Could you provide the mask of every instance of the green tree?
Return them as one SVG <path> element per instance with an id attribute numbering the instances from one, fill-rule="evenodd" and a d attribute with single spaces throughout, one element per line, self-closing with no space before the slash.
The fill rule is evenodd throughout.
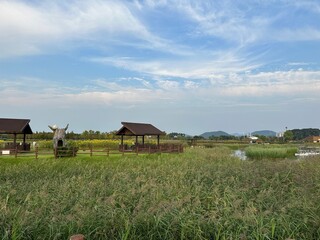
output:
<path id="1" fill-rule="evenodd" d="M 284 132 L 284 139 L 285 141 L 289 141 L 293 140 L 294 136 L 293 132 L 289 130 L 288 130 Z"/>

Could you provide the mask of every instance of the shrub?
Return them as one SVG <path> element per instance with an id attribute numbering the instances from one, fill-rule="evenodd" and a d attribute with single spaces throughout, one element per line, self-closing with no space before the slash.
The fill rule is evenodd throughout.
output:
<path id="1" fill-rule="evenodd" d="M 79 148 L 77 147 L 73 147 L 70 146 L 66 147 L 58 147 L 55 151 L 55 156 L 60 158 L 61 157 L 71 157 L 76 156 L 77 152 Z"/>

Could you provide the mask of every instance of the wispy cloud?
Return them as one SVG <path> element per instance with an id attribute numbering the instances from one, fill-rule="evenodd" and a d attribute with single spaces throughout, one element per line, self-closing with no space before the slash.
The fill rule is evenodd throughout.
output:
<path id="1" fill-rule="evenodd" d="M 54 83 L 49 84 L 47 81 L 38 79 L 30 79 L 26 81 L 23 79 L 13 81 L 7 80 L 0 80 L 1 85 L 4 86 L 0 91 L 1 96 L 3 97 L 2 104 L 14 106 L 15 105 L 61 105 L 70 107 L 76 105 L 99 105 L 111 106 L 127 104 L 136 105 L 134 104 L 146 105 L 161 101 L 165 102 L 170 101 L 183 102 L 190 98 L 191 94 L 194 102 L 200 102 L 206 99 L 211 101 L 228 102 L 227 98 L 243 98 L 244 100 L 271 97 L 279 98 L 283 100 L 289 98 L 293 100 L 297 98 L 310 98 L 320 100 L 319 94 L 320 88 L 320 71 L 308 71 L 294 70 L 288 71 L 269 72 L 222 75 L 218 81 L 213 81 L 209 79 L 201 81 L 197 80 L 188 80 L 182 81 L 163 79 L 137 79 L 134 81 L 123 79 L 108 80 L 104 79 L 93 80 L 90 85 L 82 88 L 56 87 L 59 85 Z M 29 86 L 39 86 L 35 88 Z M 238 99 L 239 104 L 242 100 Z"/>
<path id="2" fill-rule="evenodd" d="M 24 1 L 12 0 L 12 1 L 0 1 L 0 45 L 1 57 L 37 54 L 50 51 L 53 46 L 64 49 L 64 45 L 73 46 L 67 42 L 78 41 L 77 45 L 92 41 L 99 46 L 99 43 L 112 44 L 128 44 L 130 41 L 122 43 L 126 37 L 145 42 L 145 44 L 136 43 L 138 46 L 162 48 L 167 47 L 168 43 L 164 40 L 149 32 L 143 24 L 133 13 L 130 9 L 130 4 L 127 5 L 120 1 L 107 1 L 107 2 L 95 0 L 81 1 L 70 1 L 62 3 L 46 1 L 32 4 Z"/>
<path id="3" fill-rule="evenodd" d="M 148 60 L 128 58 L 95 57 L 87 59 L 87 60 L 130 70 L 136 72 L 158 76 L 160 76 L 200 79 L 207 78 L 214 78 L 222 73 L 239 72 L 245 72 L 258 67 L 260 63 L 251 63 L 249 59 L 245 60 L 245 59 L 230 52 L 231 53 L 224 52 L 216 55 L 208 56 L 203 56 L 194 54 L 193 58 L 188 58 Z"/>
<path id="4" fill-rule="evenodd" d="M 196 24 L 192 32 L 195 36 L 200 35 L 211 36 L 218 39 L 222 39 L 241 46 L 246 46 L 253 43 L 258 44 L 264 43 L 270 41 L 299 41 L 318 40 L 320 28 L 317 24 L 303 21 L 308 18 L 308 14 L 316 14 L 320 12 L 320 5 L 318 1 L 253 1 L 238 2 L 226 0 L 224 1 L 201 1 L 181 0 L 177 1 L 173 0 L 159 1 L 154 1 L 148 0 L 143 2 L 146 6 L 154 8 L 160 8 L 167 7 L 181 13 Z M 293 19 L 296 11 L 300 11 L 300 20 L 294 24 L 286 19 Z M 301 15 L 301 11 L 304 11 L 304 15 Z"/>

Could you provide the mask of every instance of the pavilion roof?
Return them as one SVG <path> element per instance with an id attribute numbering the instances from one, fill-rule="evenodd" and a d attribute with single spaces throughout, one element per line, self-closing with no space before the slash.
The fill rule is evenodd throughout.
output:
<path id="1" fill-rule="evenodd" d="M 0 133 L 5 134 L 31 134 L 33 133 L 31 128 L 29 124 L 30 120 L 31 119 L 16 119 L 4 118 L 0 118 Z"/>
<path id="2" fill-rule="evenodd" d="M 153 124 L 142 123 L 122 122 L 120 123 L 123 125 L 121 129 L 115 134 L 119 135 L 138 136 L 153 135 L 163 135 L 166 133 L 151 125 Z"/>

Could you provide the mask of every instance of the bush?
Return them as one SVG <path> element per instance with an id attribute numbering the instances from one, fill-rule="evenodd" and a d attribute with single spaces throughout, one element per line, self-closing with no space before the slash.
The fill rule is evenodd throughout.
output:
<path id="1" fill-rule="evenodd" d="M 79 148 L 78 147 L 74 147 L 68 146 L 70 147 L 58 147 L 55 151 L 55 156 L 60 158 L 61 157 L 72 157 L 76 156 L 77 152 Z"/>

